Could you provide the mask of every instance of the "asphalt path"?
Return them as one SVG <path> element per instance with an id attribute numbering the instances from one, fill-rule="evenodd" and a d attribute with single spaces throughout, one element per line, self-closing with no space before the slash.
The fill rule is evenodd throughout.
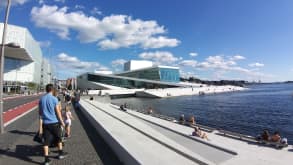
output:
<path id="1" fill-rule="evenodd" d="M 35 100 L 40 98 L 42 96 L 40 95 L 36 96 L 34 95 L 32 96 L 27 96 L 16 98 L 5 100 L 4 99 L 3 110 L 4 112 L 8 110 L 24 104 L 30 102 L 34 101 Z"/>

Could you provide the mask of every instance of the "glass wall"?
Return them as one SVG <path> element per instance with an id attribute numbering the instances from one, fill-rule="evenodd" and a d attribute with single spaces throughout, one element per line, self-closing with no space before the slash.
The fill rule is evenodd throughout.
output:
<path id="1" fill-rule="evenodd" d="M 140 70 L 129 72 L 117 74 L 117 75 L 121 76 L 130 77 L 136 78 L 143 79 L 153 80 L 160 81 L 159 68 L 150 68 L 152 69 Z"/>
<path id="2" fill-rule="evenodd" d="M 154 80 L 156 81 L 171 82 L 176 83 L 180 81 L 179 73 L 179 69 L 171 68 L 157 67 L 149 69 L 141 70 L 140 70 L 129 72 L 117 74 L 117 75 L 121 76 L 137 78 L 142 79 Z"/>
<path id="3" fill-rule="evenodd" d="M 166 85 L 157 83 L 147 82 L 146 82 L 142 80 L 132 80 L 124 78 L 115 77 L 105 76 L 107 75 L 102 75 L 88 74 L 87 79 L 88 77 L 88 81 L 91 81 L 105 84 L 115 86 L 132 89 L 130 88 L 145 88 L 149 89 L 160 88 L 169 88 L 176 87 L 178 86 L 170 85 Z"/>
<path id="4" fill-rule="evenodd" d="M 168 82 L 172 82 L 176 83 L 180 81 L 179 72 L 179 70 L 178 69 L 166 68 L 159 68 L 160 77 L 160 81 Z"/>

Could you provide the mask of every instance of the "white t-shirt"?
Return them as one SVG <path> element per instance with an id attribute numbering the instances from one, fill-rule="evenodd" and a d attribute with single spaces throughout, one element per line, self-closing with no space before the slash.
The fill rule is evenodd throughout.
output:
<path id="1" fill-rule="evenodd" d="M 67 124 L 71 125 L 71 119 L 72 115 L 70 111 L 66 111 L 68 112 L 65 112 L 65 124 Z"/>

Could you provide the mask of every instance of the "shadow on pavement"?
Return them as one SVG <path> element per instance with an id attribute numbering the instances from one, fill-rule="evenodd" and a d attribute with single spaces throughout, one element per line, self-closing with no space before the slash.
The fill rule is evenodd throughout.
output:
<path id="1" fill-rule="evenodd" d="M 14 151 L 7 149 L 6 150 L 0 149 L 0 154 L 3 155 L 10 157 L 12 157 L 25 161 L 30 162 L 28 163 L 40 164 L 41 162 L 34 161 L 32 158 L 29 157 L 36 156 L 42 156 L 42 145 L 16 145 L 16 147 L 15 151 Z"/>
<path id="2" fill-rule="evenodd" d="M 293 149 L 288 149 L 289 152 L 293 152 Z"/>
<path id="3" fill-rule="evenodd" d="M 104 165 L 113 165 L 113 164 L 117 165 L 122 164 L 116 155 L 106 143 L 91 124 L 89 122 L 82 113 L 80 109 L 76 107 L 75 111 L 80 121 L 82 126 L 86 132 L 86 133 L 95 149 L 97 153 L 100 157 Z"/>
<path id="4" fill-rule="evenodd" d="M 15 130 L 11 130 L 13 131 L 8 131 L 11 133 L 23 135 L 34 136 L 35 136 L 36 132 L 31 132 L 23 131 Z"/>

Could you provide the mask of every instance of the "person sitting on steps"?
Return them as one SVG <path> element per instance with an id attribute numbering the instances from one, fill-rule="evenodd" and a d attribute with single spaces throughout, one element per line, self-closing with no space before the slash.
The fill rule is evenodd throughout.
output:
<path id="1" fill-rule="evenodd" d="M 273 135 L 272 135 L 270 139 L 271 139 L 272 142 L 280 142 L 281 141 L 281 137 L 278 131 L 275 131 Z"/>
<path id="2" fill-rule="evenodd" d="M 195 125 L 196 124 L 194 115 L 192 115 L 189 120 L 190 125 Z"/>
<path id="3" fill-rule="evenodd" d="M 184 114 L 182 114 L 179 119 L 179 123 L 181 124 L 185 124 L 185 121 Z"/>
<path id="4" fill-rule="evenodd" d="M 206 133 L 202 131 L 197 127 L 194 127 L 194 132 L 192 132 L 192 136 L 197 136 L 203 139 L 209 140 Z"/>

